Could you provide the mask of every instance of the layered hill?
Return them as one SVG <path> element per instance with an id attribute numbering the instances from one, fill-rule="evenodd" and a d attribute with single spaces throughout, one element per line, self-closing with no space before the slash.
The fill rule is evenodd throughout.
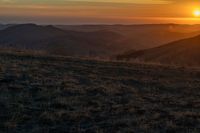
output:
<path id="1" fill-rule="evenodd" d="M 138 50 L 146 49 L 155 47 L 175 41 L 186 38 L 193 37 L 199 34 L 200 34 L 200 25 L 194 25 L 164 24 L 145 24 L 143 25 L 92 25 L 64 26 L 56 26 L 64 30 L 69 30 L 87 32 L 92 32 L 100 30 L 106 30 L 114 32 L 123 35 L 123 36 L 124 37 L 117 41 L 115 45 L 119 46 L 123 46 L 120 48 L 126 51 L 127 51 L 131 49 Z"/>
<path id="2" fill-rule="evenodd" d="M 135 60 L 149 62 L 153 62 L 167 64 L 173 64 L 189 66 L 200 66 L 200 35 L 195 37 L 181 40 L 170 43 L 159 47 L 143 50 L 135 51 L 120 55 L 117 57 L 118 59 Z"/>
<path id="3" fill-rule="evenodd" d="M 192 37 L 199 34 L 200 26 L 198 25 L 189 26 L 187 25 L 174 25 L 170 24 L 166 25 L 106 25 L 96 25 L 91 26 L 87 25 L 79 26 L 44 26 L 32 24 L 21 24 L 17 25 L 0 25 L 0 48 L 11 48 L 23 50 L 31 50 L 39 52 L 43 52 L 49 54 L 77 56 L 104 57 L 110 57 L 131 49 L 138 50 L 151 48 L 156 47 L 169 42 L 185 38 Z"/>
<path id="4" fill-rule="evenodd" d="M 7 28 L 12 25 L 9 24 L 0 24 L 0 30 L 2 30 Z"/>
<path id="5" fill-rule="evenodd" d="M 0 46 L 4 48 L 7 47 L 19 49 L 32 50 L 38 50 L 53 54 L 70 55 L 85 56 L 92 55 L 96 56 L 101 55 L 108 55 L 117 52 L 121 49 L 114 46 L 112 45 L 115 44 L 115 40 L 120 39 L 121 35 L 110 31 L 102 30 L 97 31 L 93 32 L 88 32 L 68 31 L 64 30 L 51 26 L 41 26 L 33 24 L 22 24 L 20 25 L 11 26 L 5 29 L 0 31 Z"/>

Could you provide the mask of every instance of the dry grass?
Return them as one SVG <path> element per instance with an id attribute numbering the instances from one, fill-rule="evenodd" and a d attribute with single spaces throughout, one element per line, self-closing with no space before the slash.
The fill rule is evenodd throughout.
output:
<path id="1" fill-rule="evenodd" d="M 152 65 L 138 64 L 132 64 L 115 62 L 104 62 L 71 58 L 32 56 L 9 54 L 0 54 L 0 132 L 11 133 L 76 133 L 80 132 L 95 133 L 132 133 L 169 133 L 173 132 L 180 133 L 196 133 L 200 132 L 200 71 L 197 69 L 192 69 Z"/>

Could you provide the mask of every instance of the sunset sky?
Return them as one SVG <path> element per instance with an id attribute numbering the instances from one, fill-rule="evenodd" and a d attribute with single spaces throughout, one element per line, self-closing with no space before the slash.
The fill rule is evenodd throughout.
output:
<path id="1" fill-rule="evenodd" d="M 160 23 L 184 23 L 189 24 L 200 23 L 200 16 L 194 16 L 194 12 L 198 10 L 200 11 L 200 0 L 0 0 L 0 23 L 25 23 L 30 22 L 44 24 L 123 24 Z"/>

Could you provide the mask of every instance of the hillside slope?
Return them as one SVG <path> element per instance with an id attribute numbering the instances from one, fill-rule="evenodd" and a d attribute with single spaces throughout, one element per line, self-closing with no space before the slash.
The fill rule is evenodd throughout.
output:
<path id="1" fill-rule="evenodd" d="M 82 132 L 93 133 L 97 132 L 108 133 L 114 133 L 119 132 L 124 133 L 128 132 L 145 133 L 164 133 L 168 132 L 187 133 L 189 128 L 191 132 L 199 132 L 200 118 L 200 103 L 199 99 L 200 93 L 200 70 L 184 68 L 159 66 L 140 64 L 105 62 L 74 58 L 68 58 L 37 56 L 0 53 L 0 133 L 42 133 L 46 132 L 53 133 L 78 133 Z"/>
<path id="2" fill-rule="evenodd" d="M 189 66 L 200 66 L 200 36 L 196 36 L 196 37 L 181 40 L 170 43 L 162 46 L 150 49 L 143 50 L 139 51 L 135 51 L 131 53 L 119 55 L 119 56 L 116 58 L 121 59 L 131 60 L 129 59 L 142 61 L 149 62 L 154 62 L 166 64 L 173 64 Z"/>
<path id="3" fill-rule="evenodd" d="M 9 26 L 13 26 L 10 24 L 0 24 L 0 30 L 3 30 L 9 27 Z"/>
<path id="4" fill-rule="evenodd" d="M 106 30 L 121 34 L 124 37 L 117 41 L 115 45 L 123 46 L 122 47 L 123 51 L 127 51 L 131 49 L 138 50 L 152 48 L 178 40 L 186 38 L 193 37 L 199 34 L 200 34 L 200 25 L 194 25 L 164 24 L 146 24 L 142 25 L 92 25 L 64 26 L 56 26 L 64 30 L 69 30 L 85 32 L 89 32 L 101 30 Z"/>
<path id="5" fill-rule="evenodd" d="M 102 30 L 101 31 L 89 32 L 66 31 L 52 26 L 41 26 L 33 24 L 20 24 L 22 25 L 17 25 L 11 26 L 5 29 L 0 31 L 0 47 L 8 47 L 20 49 L 37 50 L 43 50 L 43 51 L 51 54 L 70 55 L 85 56 L 93 54 L 94 56 L 97 55 L 109 55 L 115 53 L 115 52 L 120 50 L 120 48 L 118 48 L 113 45 L 115 41 L 116 40 L 121 37 L 121 35 L 113 32 Z"/>
<path id="6" fill-rule="evenodd" d="M 91 26 L 70 26 L 67 28 L 51 26 L 44 26 L 32 24 L 20 24 L 18 25 L 10 25 L 6 28 L 0 31 L 0 48 L 11 48 L 23 50 L 33 50 L 43 52 L 49 54 L 64 55 L 84 57 L 111 57 L 114 55 L 128 51 L 132 49 L 136 50 L 150 48 L 161 45 L 168 42 L 187 37 L 191 37 L 199 33 L 198 26 L 170 25 L 132 25 L 128 26 L 124 25 L 115 25 L 111 26 L 107 25 Z"/>

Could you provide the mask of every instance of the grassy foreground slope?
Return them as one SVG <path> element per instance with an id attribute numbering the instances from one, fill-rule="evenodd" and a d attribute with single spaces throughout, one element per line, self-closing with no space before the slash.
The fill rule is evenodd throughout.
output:
<path id="1" fill-rule="evenodd" d="M 174 132 L 179 133 L 190 132 L 195 133 L 200 132 L 200 70 L 194 69 L 159 66 L 139 64 L 113 63 L 70 58 L 52 57 L 38 57 L 22 55 L 6 54 L 0 54 L 0 132 L 11 133 L 77 133 L 81 132 L 94 133 L 113 133 L 120 132 L 124 133 L 128 132 L 139 133 L 161 133 Z"/>

